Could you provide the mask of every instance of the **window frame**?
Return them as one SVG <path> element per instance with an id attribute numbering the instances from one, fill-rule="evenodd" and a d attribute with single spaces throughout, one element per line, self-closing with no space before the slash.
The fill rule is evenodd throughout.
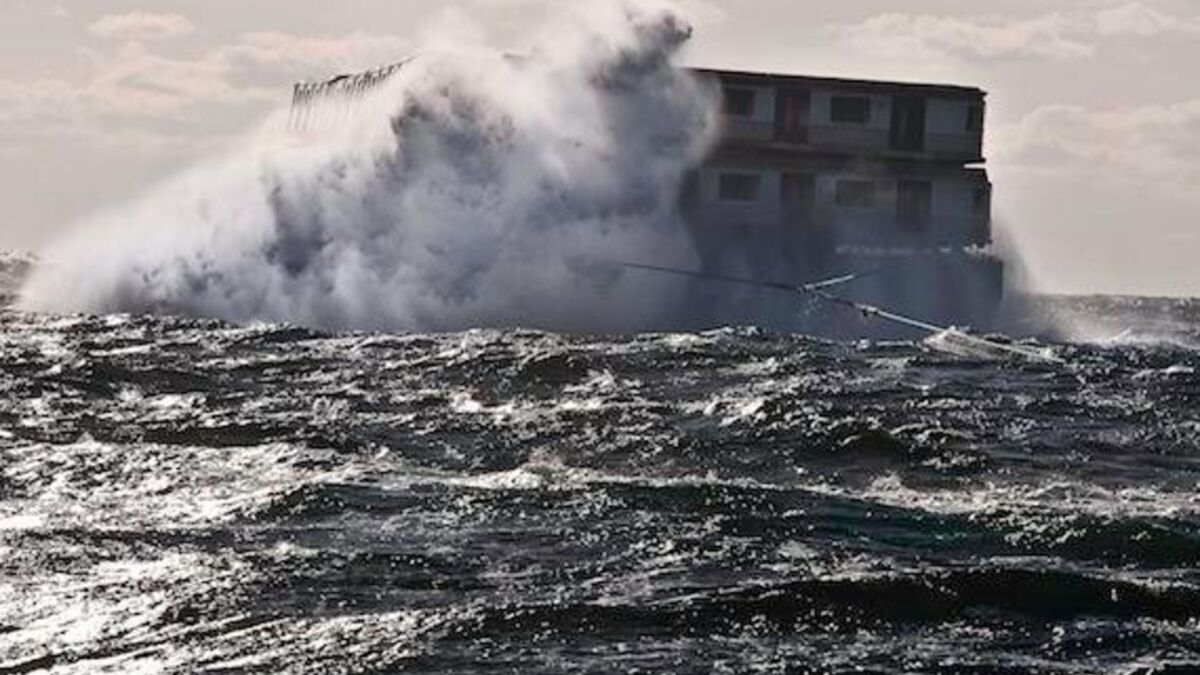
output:
<path id="1" fill-rule="evenodd" d="M 987 183 L 976 184 L 973 192 L 972 201 L 972 213 L 977 216 L 990 215 L 991 211 L 992 193 L 992 186 Z"/>

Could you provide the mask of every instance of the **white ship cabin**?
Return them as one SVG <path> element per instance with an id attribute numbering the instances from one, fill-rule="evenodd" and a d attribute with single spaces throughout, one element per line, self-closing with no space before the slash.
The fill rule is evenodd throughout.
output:
<path id="1" fill-rule="evenodd" d="M 984 246 L 991 242 L 991 186 L 985 169 L 973 166 L 982 163 L 984 92 L 972 88 L 752 74 L 739 72 L 700 71 L 703 75 L 718 78 L 724 94 L 724 134 L 716 150 L 695 173 L 685 191 L 683 203 L 698 234 L 734 241 L 760 239 L 772 231 L 801 237 L 828 250 L 913 251 Z"/>
<path id="2" fill-rule="evenodd" d="M 718 79 L 723 96 L 724 142 L 791 146 L 811 151 L 947 161 L 969 164 L 983 162 L 982 151 L 986 93 L 971 87 L 897 83 L 706 70 L 699 70 L 699 75 Z"/>

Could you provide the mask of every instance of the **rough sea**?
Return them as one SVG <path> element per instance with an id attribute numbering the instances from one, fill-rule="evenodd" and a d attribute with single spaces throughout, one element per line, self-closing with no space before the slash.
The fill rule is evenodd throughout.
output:
<path id="1" fill-rule="evenodd" d="M 526 331 L 482 331 L 437 335 L 328 334 L 282 325 L 237 326 L 195 319 L 0 313 L 0 673 L 1182 673 L 1200 670 L 1200 379 L 1195 302 L 1094 299 L 1047 301 L 1044 311 L 1107 318 L 1112 338 L 1048 344 L 1063 364 L 979 360 L 942 353 L 921 342 L 836 342 L 743 329 L 614 337 L 578 337 Z"/>

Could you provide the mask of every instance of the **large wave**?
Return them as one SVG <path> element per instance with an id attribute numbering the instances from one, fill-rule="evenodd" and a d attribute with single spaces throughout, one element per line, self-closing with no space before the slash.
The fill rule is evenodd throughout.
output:
<path id="1" fill-rule="evenodd" d="M 136 203 L 90 220 L 45 252 L 46 261 L 21 291 L 24 309 L 77 312 L 179 313 L 243 321 L 286 321 L 337 329 L 446 330 L 480 326 L 520 326 L 589 331 L 645 328 L 671 321 L 682 304 L 678 283 L 624 274 L 611 261 L 630 258 L 688 265 L 693 250 L 674 207 L 685 171 L 701 159 L 715 132 L 713 93 L 671 62 L 691 33 L 685 18 L 669 6 L 607 3 L 590 6 L 526 56 L 515 57 L 479 49 L 426 48 L 367 98 L 327 114 L 303 134 L 287 128 L 282 110 L 239 155 L 214 162 L 167 182 Z"/>

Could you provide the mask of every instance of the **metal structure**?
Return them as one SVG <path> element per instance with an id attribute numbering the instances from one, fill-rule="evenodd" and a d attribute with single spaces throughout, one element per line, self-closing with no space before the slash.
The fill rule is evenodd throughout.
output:
<path id="1" fill-rule="evenodd" d="M 986 326 L 1003 295 L 1003 262 L 980 252 L 991 243 L 991 184 L 982 163 L 986 93 L 976 88 L 715 70 L 693 70 L 697 77 L 711 80 L 722 92 L 722 136 L 710 156 L 691 173 L 679 200 L 705 275 L 732 278 L 806 279 L 837 276 L 848 270 L 875 269 L 873 273 L 855 275 L 860 312 L 917 331 L 941 330 L 939 324 Z M 294 86 L 289 127 L 304 132 L 345 119 L 355 104 L 393 78 L 412 58 L 383 67 Z M 777 329 L 818 330 L 813 325 L 799 325 L 796 313 L 777 303 L 735 300 L 697 293 L 689 298 L 691 312 L 703 324 L 753 323 Z M 929 322 L 906 320 L 906 316 L 928 316 Z M 824 297 L 835 305 L 852 302 Z"/>
<path id="2" fill-rule="evenodd" d="M 288 126 L 294 130 L 302 131 L 313 123 L 314 112 L 320 110 L 324 107 L 342 105 L 348 108 L 356 99 L 360 99 L 379 88 L 412 59 L 408 59 L 396 63 L 354 74 L 342 74 L 326 80 L 314 82 L 299 82 L 294 85 Z"/>
<path id="3" fill-rule="evenodd" d="M 881 269 L 855 291 L 865 300 L 942 323 L 985 326 L 1003 296 L 1003 263 L 982 251 L 991 244 L 991 187 L 983 150 L 986 92 L 972 87 L 701 69 L 697 73 L 722 91 L 722 133 L 716 148 L 691 177 L 682 200 L 704 272 L 796 280 L 836 275 L 847 270 Z M 760 301 L 721 302 L 725 292 L 693 298 L 695 306 L 715 308 L 707 323 L 754 323 L 780 329 L 816 330 L 785 310 L 785 304 Z M 842 333 L 856 333 L 860 326 L 848 325 Z"/>

